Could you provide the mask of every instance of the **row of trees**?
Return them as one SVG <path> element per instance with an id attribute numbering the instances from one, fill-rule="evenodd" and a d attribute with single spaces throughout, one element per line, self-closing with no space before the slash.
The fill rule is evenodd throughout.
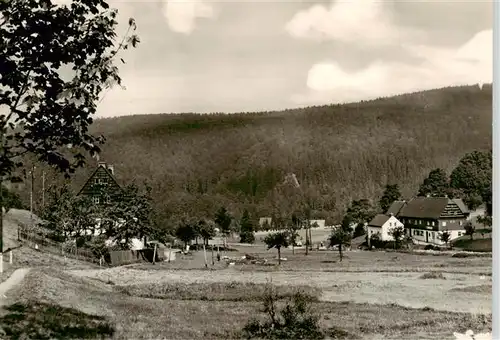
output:
<path id="1" fill-rule="evenodd" d="M 453 198 L 462 198 L 471 210 L 475 209 L 484 203 L 488 214 L 491 216 L 492 196 L 492 150 L 484 152 L 476 151 L 468 153 L 460 159 L 459 163 L 448 176 L 444 169 L 438 168 L 432 170 L 427 177 L 419 187 L 418 196 L 442 197 L 447 196 Z"/>
<path id="2" fill-rule="evenodd" d="M 201 218 L 186 217 L 182 218 L 175 230 L 173 235 L 183 242 L 186 246 L 194 240 L 196 243 L 199 237 L 203 240 L 204 245 L 208 245 L 208 241 L 217 235 L 217 229 L 220 235 L 224 237 L 224 242 L 226 243 L 227 237 L 234 232 L 240 232 L 240 243 L 254 243 L 255 239 L 254 232 L 254 224 L 248 210 L 244 210 L 239 222 L 235 222 L 235 220 L 227 210 L 226 208 L 221 207 L 213 217 L 213 219 L 203 217 Z"/>

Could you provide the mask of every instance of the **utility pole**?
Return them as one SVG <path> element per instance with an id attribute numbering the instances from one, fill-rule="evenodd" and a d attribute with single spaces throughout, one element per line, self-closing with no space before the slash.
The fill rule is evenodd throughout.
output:
<path id="1" fill-rule="evenodd" d="M 3 211 L 4 207 L 3 192 L 3 183 L 4 175 L 3 170 L 0 166 L 0 273 L 3 273 Z M 4 143 L 4 134 L 5 130 L 2 128 L 0 131 L 1 136 L 0 137 L 0 147 L 2 151 L 1 156 L 5 156 Z"/>
<path id="2" fill-rule="evenodd" d="M 45 206 L 45 198 L 44 200 L 45 194 L 45 171 L 42 171 L 42 208 L 46 207 Z"/>
<path id="3" fill-rule="evenodd" d="M 1 173 L 0 176 L 0 273 L 3 273 L 3 211 L 4 207 L 3 196 L 3 188 L 2 190 L 3 184 L 3 173 Z"/>
<path id="4" fill-rule="evenodd" d="M 31 176 L 31 182 L 30 199 L 30 214 L 32 222 L 33 222 L 33 199 L 34 181 L 34 173 L 35 167 L 36 166 L 32 165 Z"/>

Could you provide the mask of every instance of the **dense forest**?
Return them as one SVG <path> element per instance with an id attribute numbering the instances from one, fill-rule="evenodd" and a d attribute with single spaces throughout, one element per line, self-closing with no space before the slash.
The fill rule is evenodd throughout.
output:
<path id="1" fill-rule="evenodd" d="M 212 216 L 222 205 L 234 214 L 239 216 L 246 208 L 253 217 L 271 215 L 275 200 L 287 200 L 285 191 L 275 190 L 291 173 L 295 175 L 301 187 L 297 190 L 312 203 L 312 218 L 327 218 L 327 223 L 338 223 L 351 200 L 366 198 L 374 201 L 379 199 L 386 184 L 398 184 L 404 197 L 409 198 L 417 193 L 419 186 L 432 169 L 441 168 L 449 173 L 465 153 L 475 150 L 489 150 L 492 145 L 492 85 L 476 86 L 445 88 L 350 104 L 311 107 L 270 112 L 227 114 L 168 114 L 140 115 L 96 120 L 92 127 L 94 133 L 104 135 L 107 140 L 99 160 L 113 164 L 118 181 L 122 184 L 147 182 L 151 186 L 156 209 L 166 218 L 190 214 L 198 216 Z M 91 158 L 87 167 L 78 171 L 72 178 L 72 184 L 77 191 L 95 167 L 97 160 Z M 34 192 L 35 208 L 40 207 L 42 200 L 42 166 L 38 165 L 34 173 Z M 45 188 L 62 184 L 62 177 L 45 168 Z M 29 201 L 29 190 L 20 190 L 25 203 Z M 27 161 L 26 172 L 31 169 Z"/>

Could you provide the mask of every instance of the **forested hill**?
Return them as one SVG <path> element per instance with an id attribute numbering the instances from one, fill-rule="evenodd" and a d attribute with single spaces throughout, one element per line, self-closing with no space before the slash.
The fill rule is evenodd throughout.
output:
<path id="1" fill-rule="evenodd" d="M 93 131 L 106 135 L 107 141 L 100 159 L 113 164 L 120 183 L 148 181 L 152 185 L 157 205 L 165 213 L 187 212 L 199 215 L 211 214 L 222 205 L 237 215 L 244 207 L 259 216 L 270 213 L 271 190 L 290 173 L 294 173 L 306 194 L 315 199 L 314 217 L 328 217 L 336 220 L 350 200 L 361 198 L 378 199 L 386 183 L 397 183 L 407 197 L 415 194 L 419 185 L 431 169 L 440 167 L 450 171 L 467 151 L 491 149 L 492 99 L 491 85 L 486 85 L 481 89 L 477 86 L 452 87 L 351 104 L 312 107 L 273 112 L 255 113 L 199 115 L 195 114 L 167 114 L 134 116 L 95 120 Z M 92 167 L 78 173 L 75 180 L 76 185 L 83 183 Z"/>

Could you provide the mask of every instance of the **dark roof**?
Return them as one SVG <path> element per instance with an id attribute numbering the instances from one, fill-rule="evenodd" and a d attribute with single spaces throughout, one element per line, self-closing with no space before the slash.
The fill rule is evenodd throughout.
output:
<path id="1" fill-rule="evenodd" d="M 417 197 L 410 200 L 401 210 L 399 214 L 399 217 L 427 218 L 437 219 L 439 218 L 450 201 L 447 197 Z"/>
<path id="2" fill-rule="evenodd" d="M 452 199 L 453 202 L 461 209 L 463 213 L 469 213 L 469 210 L 462 200 L 463 199 Z"/>
<path id="3" fill-rule="evenodd" d="M 394 214 L 393 215 L 397 217 L 403 207 L 406 203 L 406 201 L 394 201 L 389 208 L 386 213 L 386 215 Z"/>
<path id="4" fill-rule="evenodd" d="M 372 219 L 368 225 L 368 226 L 377 227 L 381 227 L 392 217 L 384 214 L 378 214 Z"/>

